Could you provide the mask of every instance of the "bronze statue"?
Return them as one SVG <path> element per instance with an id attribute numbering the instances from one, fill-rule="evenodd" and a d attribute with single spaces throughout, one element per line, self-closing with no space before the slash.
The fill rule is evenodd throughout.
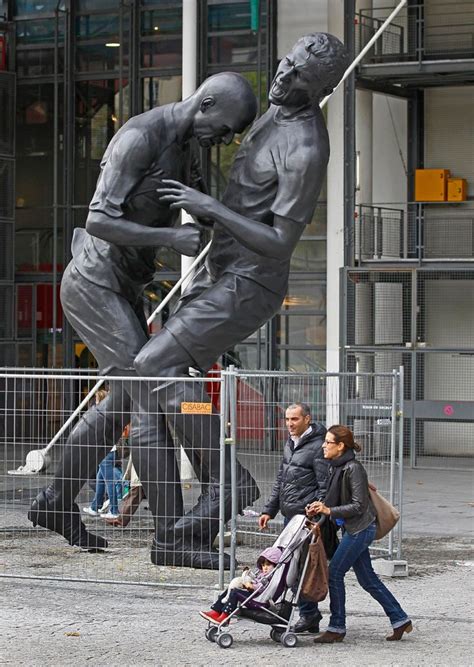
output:
<path id="1" fill-rule="evenodd" d="M 164 177 L 179 179 L 195 187 L 202 187 L 201 175 L 193 138 L 205 147 L 223 142 L 228 143 L 252 121 L 256 113 L 256 100 L 249 84 L 240 74 L 223 72 L 207 79 L 193 95 L 182 102 L 159 107 L 130 119 L 114 136 L 104 155 L 85 230 L 76 228 L 72 245 L 73 258 L 64 273 L 61 286 L 62 306 L 69 321 L 93 353 L 103 374 L 116 375 L 132 375 L 135 357 L 148 340 L 148 330 L 141 302 L 143 289 L 153 278 L 155 272 L 154 259 L 157 247 L 166 246 L 186 255 L 195 255 L 200 244 L 200 229 L 194 225 L 175 226 L 180 213 L 161 201 L 157 190 Z M 88 532 L 81 520 L 75 499 L 84 482 L 94 476 L 99 462 L 120 437 L 125 424 L 129 422 L 138 382 L 122 388 L 111 382 L 111 391 L 106 399 L 89 410 L 70 434 L 53 481 L 33 502 L 28 516 L 32 522 L 55 531 L 64 536 L 69 543 L 90 550 L 104 548 L 108 544 L 103 538 Z M 155 399 L 139 414 L 140 448 L 134 451 L 134 461 L 156 522 L 165 523 L 165 516 L 158 517 L 159 507 L 167 509 L 171 526 L 184 513 L 173 442 Z"/>
<path id="2" fill-rule="evenodd" d="M 242 130 L 255 115 L 255 98 L 242 78 L 229 73 L 212 77 L 214 95 L 198 93 L 184 102 L 146 112 L 162 119 L 173 111 L 177 122 L 171 149 L 167 148 L 168 130 L 154 135 L 154 141 L 168 151 L 166 159 L 145 162 L 140 129 L 121 152 L 120 132 L 136 129 L 147 114 L 131 119 L 113 139 L 92 205 L 85 233 L 74 241 L 74 258 L 63 279 L 62 298 L 67 317 L 95 355 L 103 371 L 113 375 L 138 373 L 141 377 L 175 378 L 188 376 L 189 366 L 206 372 L 221 354 L 249 336 L 279 311 L 287 289 L 291 255 L 314 211 L 329 157 L 329 141 L 319 103 L 339 82 L 347 66 L 347 55 L 341 42 L 330 34 L 318 33 L 301 38 L 280 64 L 270 89 L 270 109 L 255 123 L 238 151 L 222 203 L 202 192 L 195 160 L 183 158 L 178 147 L 194 133 L 203 146 L 231 138 L 233 132 Z M 113 393 L 102 414 L 88 413 L 71 435 L 54 482 L 36 498 L 29 515 L 32 521 L 61 533 L 70 541 L 92 549 L 103 539 L 86 532 L 74 504 L 75 495 L 118 435 L 127 417 L 113 411 L 125 403 L 132 412 L 131 440 L 138 472 L 155 519 L 155 537 L 151 555 L 153 563 L 218 568 L 219 556 L 213 545 L 218 529 L 220 487 L 219 416 L 196 416 L 181 413 L 182 401 L 201 402 L 204 396 L 196 384 L 171 380 L 159 384 L 129 381 L 123 393 Z M 151 279 L 148 247 L 164 243 L 190 255 L 197 247 L 198 231 L 192 227 L 176 239 L 177 230 L 161 227 L 181 208 L 214 224 L 214 237 L 206 265 L 198 272 L 160 333 L 148 340 L 138 299 L 144 284 Z M 173 443 L 163 413 L 170 422 L 188 454 L 201 484 L 201 495 L 195 507 L 183 517 L 183 505 Z M 128 190 L 117 182 L 116 198 L 107 194 L 114 184 L 114 171 L 108 181 L 103 177 L 115 154 L 122 164 L 130 162 L 134 185 Z M 238 510 L 253 502 L 260 493 L 249 471 L 237 465 Z M 230 461 L 225 461 L 225 519 L 230 518 Z M 107 435 L 99 445 L 94 444 L 98 427 Z M 90 448 L 90 454 L 81 456 L 81 438 Z M 230 558 L 225 554 L 224 567 L 230 567 Z M 67 510 L 57 520 L 55 510 Z M 128 151 L 136 148 L 133 161 Z"/>

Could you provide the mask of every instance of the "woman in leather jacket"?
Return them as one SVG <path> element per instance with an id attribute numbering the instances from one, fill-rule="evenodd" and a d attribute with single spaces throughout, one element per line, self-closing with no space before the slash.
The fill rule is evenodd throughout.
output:
<path id="1" fill-rule="evenodd" d="M 369 547 L 375 537 L 376 527 L 376 514 L 369 497 L 367 472 L 355 456 L 355 452 L 359 452 L 361 448 L 354 440 L 352 431 L 345 426 L 335 425 L 328 429 L 323 447 L 325 458 L 331 461 L 327 494 L 324 502 L 317 501 L 308 506 L 307 515 L 324 514 L 343 527 L 343 537 L 330 563 L 329 569 L 330 619 L 327 631 L 315 638 L 314 642 L 320 644 L 342 642 L 346 633 L 345 595 L 344 576 L 352 566 L 359 583 L 383 608 L 391 623 L 393 631 L 386 639 L 390 641 L 400 640 L 404 633 L 412 632 L 412 623 L 395 598 L 377 576 L 373 569 L 369 552 Z"/>

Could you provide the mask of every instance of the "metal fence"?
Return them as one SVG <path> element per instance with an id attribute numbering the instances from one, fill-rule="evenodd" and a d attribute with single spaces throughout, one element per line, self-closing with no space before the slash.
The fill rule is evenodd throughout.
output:
<path id="1" fill-rule="evenodd" d="M 104 381 L 111 391 L 104 401 L 76 418 L 47 453 L 44 448 L 102 378 L 83 372 L 2 369 L 1 374 L 0 444 L 3 456 L 0 478 L 2 559 L 0 565 L 0 576 L 179 586 L 222 586 L 234 572 L 225 568 L 224 551 L 236 556 L 238 563 L 253 565 L 260 550 L 274 541 L 284 522 L 279 514 L 265 533 L 258 531 L 258 518 L 272 489 L 287 434 L 284 419 L 285 406 L 297 400 L 309 403 L 314 419 L 327 424 L 348 423 L 363 447 L 362 460 L 377 488 L 396 505 L 402 506 L 403 420 L 403 372 L 377 373 L 309 374 L 245 371 L 232 368 L 207 378 L 166 380 L 107 377 Z M 131 418 L 131 458 L 147 494 L 125 528 L 109 525 L 97 509 L 96 517 L 83 512 L 83 507 L 90 507 L 94 496 L 97 467 Z M 154 536 L 173 514 L 180 515 L 217 493 L 217 502 L 206 525 L 214 540 L 214 551 L 196 534 L 192 547 L 212 554 L 216 570 L 154 565 L 149 558 Z M 32 501 L 46 486 L 54 483 L 56 467 L 62 461 L 61 483 L 53 488 L 76 502 L 88 530 L 108 540 L 106 552 L 86 553 L 69 546 L 61 536 L 39 526 L 34 528 L 27 515 Z M 401 557 L 401 523 L 393 533 L 374 545 L 373 554 Z M 133 412 L 127 396 L 134 395 Z M 119 482 L 119 495 L 128 492 Z M 71 447 L 80 452 L 79 459 L 71 453 Z M 132 476 L 132 488 L 141 482 Z M 154 410 L 153 396 L 160 398 Z M 164 545 L 170 554 L 173 546 Z"/>
<path id="2" fill-rule="evenodd" d="M 474 271 L 469 269 L 401 268 L 347 269 L 343 296 L 345 305 L 344 370 L 351 371 L 382 372 L 403 364 L 405 372 L 404 408 L 405 422 L 405 452 L 410 455 L 411 466 L 445 469 L 473 468 L 474 462 L 473 440 L 474 436 L 474 299 Z"/>
<path id="3" fill-rule="evenodd" d="M 364 59 L 363 64 L 391 62 L 417 61 L 437 59 L 451 59 L 472 57 L 474 50 L 474 9 L 471 1 L 465 0 L 431 0 L 430 3 L 411 4 L 402 9 Z M 359 52 L 383 23 L 395 6 L 389 4 L 384 7 L 362 8 L 357 15 L 356 30 L 356 39 Z"/>
<path id="4" fill-rule="evenodd" d="M 427 263 L 431 261 L 446 261 L 459 260 L 472 262 L 474 258 L 474 208 L 469 201 L 460 209 L 456 210 L 455 205 L 443 204 L 426 206 L 425 204 L 407 202 L 394 207 L 386 206 L 382 204 L 360 205 L 355 220 L 354 233 L 355 237 L 353 261 L 358 265 L 368 263 L 406 260 Z"/>

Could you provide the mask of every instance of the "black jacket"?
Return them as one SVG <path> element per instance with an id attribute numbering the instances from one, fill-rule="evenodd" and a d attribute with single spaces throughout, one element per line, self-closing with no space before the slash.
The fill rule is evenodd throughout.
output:
<path id="1" fill-rule="evenodd" d="M 283 457 L 277 477 L 270 497 L 261 514 L 268 514 L 273 519 L 280 509 L 284 517 L 290 518 L 297 514 L 304 514 L 306 505 L 316 500 L 323 500 L 326 494 L 329 463 L 324 457 L 322 447 L 327 429 L 321 423 L 311 423 L 312 432 L 303 437 L 296 450 L 290 436 L 284 447 Z"/>
<path id="2" fill-rule="evenodd" d="M 331 517 L 334 519 L 339 518 L 345 520 L 345 528 L 349 534 L 354 534 L 368 527 L 376 519 L 376 514 L 368 493 L 368 480 L 366 470 L 358 460 L 356 459 L 347 462 L 343 469 L 343 474 L 341 486 L 341 505 L 331 508 Z"/>

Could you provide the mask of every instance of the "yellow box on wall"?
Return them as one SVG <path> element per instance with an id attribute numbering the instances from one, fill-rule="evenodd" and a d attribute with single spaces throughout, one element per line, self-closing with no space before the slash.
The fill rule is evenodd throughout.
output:
<path id="1" fill-rule="evenodd" d="M 467 198 L 467 183 L 466 179 L 460 178 L 448 178 L 447 197 L 448 201 L 465 201 Z"/>
<path id="2" fill-rule="evenodd" d="M 447 201 L 447 183 L 450 176 L 450 170 L 446 169 L 417 169 L 415 173 L 415 201 Z"/>

